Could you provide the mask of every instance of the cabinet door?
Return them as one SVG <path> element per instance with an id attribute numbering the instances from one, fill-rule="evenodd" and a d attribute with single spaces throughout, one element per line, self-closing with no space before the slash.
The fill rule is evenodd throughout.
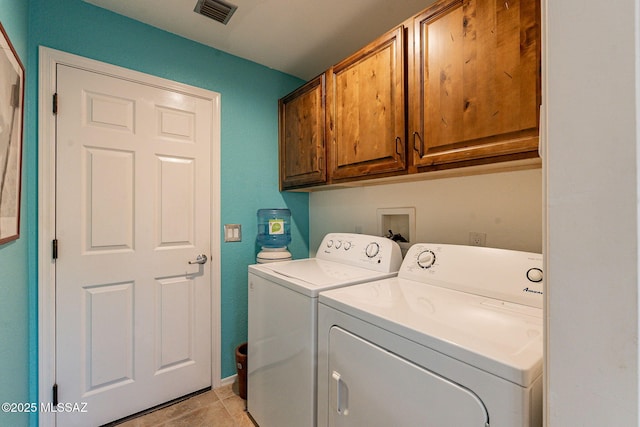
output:
<path id="1" fill-rule="evenodd" d="M 332 182 L 347 179 L 355 179 L 372 175 L 406 170 L 405 106 L 404 102 L 405 90 L 404 66 L 405 62 L 404 26 L 400 27 L 384 35 L 333 67 L 329 72 L 328 88 L 330 148 L 330 177 Z"/>
<path id="2" fill-rule="evenodd" d="M 414 19 L 410 90 L 411 96 L 410 133 L 413 164 L 418 169 L 425 170 L 456 166 L 453 162 L 481 163 L 537 156 L 538 116 L 540 101 L 540 9 L 538 0 L 455 0 L 438 3 Z"/>
<path id="3" fill-rule="evenodd" d="M 324 73 L 287 96 L 279 100 L 279 122 L 280 186 L 281 190 L 317 184 L 326 183 L 325 128 L 326 121 L 325 112 L 325 85 L 326 79 Z"/>

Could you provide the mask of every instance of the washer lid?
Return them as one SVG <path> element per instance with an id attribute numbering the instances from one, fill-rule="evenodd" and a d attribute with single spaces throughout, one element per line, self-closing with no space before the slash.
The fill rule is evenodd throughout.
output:
<path id="1" fill-rule="evenodd" d="M 373 281 L 394 276 L 398 273 L 383 273 L 365 268 L 361 268 L 316 258 L 305 259 L 266 264 L 254 265 L 249 266 L 249 272 L 260 276 L 296 291 L 312 297 L 317 297 L 319 292 L 337 287 L 369 281 Z"/>
<path id="2" fill-rule="evenodd" d="M 376 325 L 382 328 L 524 387 L 529 386 L 542 372 L 543 338 L 542 309 L 506 302 L 400 278 L 391 278 L 383 280 L 324 292 L 319 296 L 319 302 Z"/>

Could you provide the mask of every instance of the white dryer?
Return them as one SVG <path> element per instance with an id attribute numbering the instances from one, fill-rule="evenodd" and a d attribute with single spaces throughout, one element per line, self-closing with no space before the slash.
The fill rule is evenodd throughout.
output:
<path id="1" fill-rule="evenodd" d="M 352 426 L 499 427 L 542 426 L 542 369 L 543 347 L 542 292 L 542 258 L 540 254 L 488 248 L 438 244 L 415 244 L 407 253 L 397 277 L 324 292 L 319 296 L 318 355 L 318 426 Z"/>
<path id="2" fill-rule="evenodd" d="M 259 427 L 299 427 L 314 426 L 316 422 L 317 350 L 317 299 L 320 291 L 396 276 L 402 261 L 401 250 L 397 243 L 382 237 L 343 233 L 330 233 L 325 236 L 314 258 L 249 266 L 247 381 L 247 410 Z"/>

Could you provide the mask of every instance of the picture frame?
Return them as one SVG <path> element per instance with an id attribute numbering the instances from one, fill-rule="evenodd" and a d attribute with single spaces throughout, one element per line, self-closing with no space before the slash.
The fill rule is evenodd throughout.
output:
<path id="1" fill-rule="evenodd" d="M 23 135 L 25 71 L 24 67 L 11 42 L 1 22 L 0 24 L 0 166 L 0 245 L 18 239 L 20 235 L 21 180 L 22 168 Z"/>

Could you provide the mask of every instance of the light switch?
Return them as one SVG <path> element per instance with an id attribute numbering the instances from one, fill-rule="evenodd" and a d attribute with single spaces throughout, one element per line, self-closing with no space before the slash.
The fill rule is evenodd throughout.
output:
<path id="1" fill-rule="evenodd" d="M 242 239 L 241 224 L 225 224 L 224 227 L 225 242 L 240 242 Z"/>

